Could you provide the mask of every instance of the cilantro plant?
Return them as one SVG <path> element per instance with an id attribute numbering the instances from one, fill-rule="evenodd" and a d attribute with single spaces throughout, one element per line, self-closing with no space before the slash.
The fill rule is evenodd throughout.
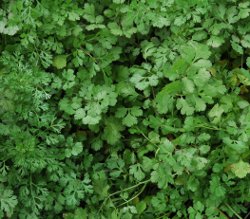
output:
<path id="1" fill-rule="evenodd" d="M 250 100 L 249 96 L 250 82 L 250 2 L 246 0 L 226 0 L 222 1 L 208 0 L 67 0 L 1 0 L 0 5 L 0 213 L 0 218 L 41 219 L 59 218 L 72 219 L 176 219 L 180 218 L 207 219 L 248 218 L 250 210 Z"/>

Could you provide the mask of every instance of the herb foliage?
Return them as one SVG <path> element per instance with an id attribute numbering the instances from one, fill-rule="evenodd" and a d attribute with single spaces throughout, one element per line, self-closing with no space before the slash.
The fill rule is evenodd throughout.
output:
<path id="1" fill-rule="evenodd" d="M 36 219 L 40 218 L 91 219 L 173 218 L 210 219 L 243 218 L 249 212 L 250 194 L 250 148 L 250 113 L 249 96 L 250 76 L 250 2 L 246 0 L 127 0 L 53 0 L 1 0 L 0 5 L 0 202 L 0 218 Z"/>

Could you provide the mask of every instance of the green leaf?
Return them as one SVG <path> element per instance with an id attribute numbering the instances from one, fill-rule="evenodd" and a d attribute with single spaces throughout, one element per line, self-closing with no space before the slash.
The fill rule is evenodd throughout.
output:
<path id="1" fill-rule="evenodd" d="M 200 69 L 199 71 L 193 78 L 195 85 L 199 87 L 203 87 L 209 80 L 211 77 L 210 73 L 204 69 Z"/>
<path id="2" fill-rule="evenodd" d="M 237 102 L 237 105 L 241 108 L 239 109 L 243 109 L 249 106 L 249 102 L 245 100 L 241 100 Z"/>
<path id="3" fill-rule="evenodd" d="M 247 174 L 250 173 L 250 164 L 241 160 L 240 161 L 231 165 L 231 170 L 237 177 L 242 178 L 246 177 Z"/>
<path id="4" fill-rule="evenodd" d="M 133 175 L 135 178 L 136 179 L 139 181 L 140 181 L 145 178 L 145 176 L 144 172 L 143 172 L 140 164 L 133 164 L 135 165 L 131 165 L 129 169 L 129 173 Z"/>
<path id="5" fill-rule="evenodd" d="M 199 148 L 201 154 L 207 154 L 210 150 L 210 146 L 208 145 L 201 145 Z"/>
<path id="6" fill-rule="evenodd" d="M 208 46 L 200 43 L 198 43 L 194 41 L 190 41 L 187 45 L 182 46 L 181 50 L 182 52 L 182 57 L 189 63 L 190 63 L 197 60 L 201 59 L 205 59 L 206 60 L 210 57 L 211 53 Z"/>
<path id="7" fill-rule="evenodd" d="M 184 90 L 188 93 L 193 93 L 195 88 L 194 85 L 193 81 L 189 79 L 186 77 L 185 76 L 182 80 L 184 88 Z"/>
<path id="8" fill-rule="evenodd" d="M 168 78 L 169 78 L 169 80 L 173 81 L 179 78 L 186 73 L 186 71 L 189 65 L 183 58 L 177 58 L 173 65 L 170 67 L 165 67 L 164 72 L 164 76 Z"/>
<path id="9" fill-rule="evenodd" d="M 167 164 L 163 163 L 159 163 L 154 166 L 154 170 L 151 174 L 151 180 L 153 183 L 157 183 L 158 187 L 162 189 L 168 188 L 167 187 L 169 183 L 173 183 L 173 179 L 170 166 Z"/>
<path id="10" fill-rule="evenodd" d="M 207 110 L 206 109 L 206 105 L 205 101 L 201 98 L 197 97 L 199 96 L 195 96 L 193 97 L 195 105 L 195 110 L 199 112 Z"/>
<path id="11" fill-rule="evenodd" d="M 243 53 L 243 49 L 241 45 L 233 41 L 231 43 L 233 49 L 238 53 L 242 55 Z"/>
<path id="12" fill-rule="evenodd" d="M 133 106 L 135 107 L 129 108 L 124 108 L 126 107 L 120 108 L 119 107 L 115 115 L 118 118 L 122 118 L 122 123 L 127 126 L 130 127 L 138 123 L 138 119 L 136 118 L 142 116 L 143 112 L 139 107 Z"/>
<path id="13" fill-rule="evenodd" d="M 125 0 L 114 0 L 112 1 L 116 4 L 121 4 L 125 2 Z"/>
<path id="14" fill-rule="evenodd" d="M 163 155 L 165 156 L 171 154 L 174 150 L 175 148 L 172 142 L 167 139 L 163 139 L 165 140 L 162 139 L 162 143 L 160 144 L 159 149 L 159 153 L 165 154 Z"/>
<path id="15" fill-rule="evenodd" d="M 82 219 L 87 218 L 87 213 L 86 209 L 79 208 L 78 207 L 75 211 L 74 219 Z"/>
<path id="16" fill-rule="evenodd" d="M 86 111 L 82 108 L 80 108 L 76 110 L 75 113 L 74 117 L 76 120 L 80 120 L 84 118 L 85 118 L 86 114 Z"/>
<path id="17" fill-rule="evenodd" d="M 112 22 L 108 24 L 108 26 L 110 29 L 112 34 L 119 36 L 123 35 L 123 32 L 120 26 L 115 22 Z"/>
<path id="18" fill-rule="evenodd" d="M 73 115 L 75 112 L 74 108 L 73 108 L 69 99 L 68 98 L 64 98 L 60 100 L 59 105 L 60 110 L 64 111 L 65 112 L 70 115 Z"/>
<path id="19" fill-rule="evenodd" d="M 67 63 L 67 55 L 59 55 L 55 57 L 54 56 L 53 62 L 53 66 L 57 68 L 57 69 L 61 69 L 66 67 Z"/>
<path id="20" fill-rule="evenodd" d="M 198 61 L 193 64 L 193 66 L 197 67 L 198 68 L 208 68 L 212 66 L 212 64 L 209 60 L 203 59 L 199 59 Z"/>
<path id="21" fill-rule="evenodd" d="M 159 113 L 165 113 L 169 111 L 173 108 L 173 96 L 182 91 L 182 82 L 180 81 L 175 81 L 168 84 L 157 94 L 155 99 L 156 107 Z"/>
<path id="22" fill-rule="evenodd" d="M 138 214 L 141 214 L 146 210 L 147 206 L 146 202 L 145 201 L 141 201 L 137 203 L 136 206 L 136 207 Z"/>
<path id="23" fill-rule="evenodd" d="M 158 83 L 158 76 L 154 74 L 153 75 L 149 75 L 149 69 L 147 69 L 151 67 L 147 66 L 144 66 L 145 68 L 146 69 L 142 68 L 134 67 L 130 69 L 130 72 L 133 74 L 130 80 L 134 85 L 136 88 L 142 91 L 149 87 L 150 86 L 156 86 Z"/>
<path id="24" fill-rule="evenodd" d="M 102 137 L 105 141 L 106 140 L 109 144 L 114 145 L 119 141 L 122 136 L 120 132 L 124 129 L 119 120 L 111 117 L 105 120 L 105 126 L 104 131 Z"/>
<path id="25" fill-rule="evenodd" d="M 224 42 L 224 39 L 220 37 L 216 36 L 211 36 L 209 40 L 208 39 L 207 44 L 213 47 L 213 48 L 217 48 L 221 46 Z"/>
<path id="26" fill-rule="evenodd" d="M 248 57 L 246 61 L 247 67 L 250 68 L 250 57 Z"/>
<path id="27" fill-rule="evenodd" d="M 221 117 L 224 111 L 223 107 L 218 104 L 215 104 L 211 110 L 209 111 L 208 116 L 215 119 L 217 120 L 215 121 L 220 120 Z"/>
<path id="28" fill-rule="evenodd" d="M 1 196 L 0 197 L 0 209 L 3 211 L 5 211 L 8 217 L 11 217 L 13 213 L 14 209 L 18 202 L 16 196 L 14 195 L 12 190 L 5 188 L 4 188 L 0 185 Z"/>
<path id="29" fill-rule="evenodd" d="M 163 95 L 174 95 L 178 93 L 179 91 L 180 93 L 182 89 L 182 85 L 181 81 L 175 81 L 173 82 L 172 82 L 168 84 L 158 93 L 160 96 Z"/>
<path id="30" fill-rule="evenodd" d="M 214 197 L 217 198 L 224 197 L 226 193 L 226 191 L 225 187 L 222 186 L 220 180 L 219 176 L 216 175 L 215 177 L 214 175 L 210 181 L 210 189 L 211 195 L 212 193 Z"/>
<path id="31" fill-rule="evenodd" d="M 124 125 L 125 125 L 129 127 L 133 126 L 133 125 L 137 124 L 137 118 L 134 116 L 133 116 L 129 111 L 125 117 L 124 117 L 122 121 Z"/>
<path id="32" fill-rule="evenodd" d="M 79 142 L 78 142 L 73 146 L 72 150 L 71 154 L 72 152 L 72 155 L 76 156 L 81 153 L 83 149 L 83 145 Z"/>
<path id="33" fill-rule="evenodd" d="M 186 115 L 193 115 L 195 108 L 190 105 L 185 99 L 181 98 L 180 98 L 177 100 L 177 104 L 176 105 L 177 109 L 181 110 L 181 114 Z"/>

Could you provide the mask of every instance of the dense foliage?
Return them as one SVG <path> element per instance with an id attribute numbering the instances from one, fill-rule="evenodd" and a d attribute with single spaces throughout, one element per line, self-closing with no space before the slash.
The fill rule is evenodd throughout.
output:
<path id="1" fill-rule="evenodd" d="M 250 2 L 246 0 L 62 0 L 1 0 L 0 5 L 0 192 L 0 218 L 41 219 L 57 218 L 74 219 L 136 219 L 169 218 L 212 219 L 243 218 L 248 214 L 250 199 L 250 147 L 250 112 L 249 97 L 250 75 Z"/>

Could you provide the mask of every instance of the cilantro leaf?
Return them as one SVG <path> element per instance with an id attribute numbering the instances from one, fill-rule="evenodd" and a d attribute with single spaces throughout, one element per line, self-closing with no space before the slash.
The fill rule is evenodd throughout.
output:
<path id="1" fill-rule="evenodd" d="M 67 63 L 67 55 L 59 55 L 55 57 L 54 56 L 53 62 L 53 66 L 57 68 L 57 69 L 61 69 L 66 67 Z"/>
<path id="2" fill-rule="evenodd" d="M 241 160 L 240 161 L 231 165 L 231 170 L 237 177 L 242 178 L 246 177 L 247 174 L 250 173 L 250 164 Z"/>
<path id="3" fill-rule="evenodd" d="M 110 144 L 113 145 L 115 145 L 121 138 L 122 137 L 121 132 L 124 128 L 121 124 L 119 120 L 112 117 L 105 119 L 105 126 L 104 131 L 102 137 L 105 140 Z"/>

